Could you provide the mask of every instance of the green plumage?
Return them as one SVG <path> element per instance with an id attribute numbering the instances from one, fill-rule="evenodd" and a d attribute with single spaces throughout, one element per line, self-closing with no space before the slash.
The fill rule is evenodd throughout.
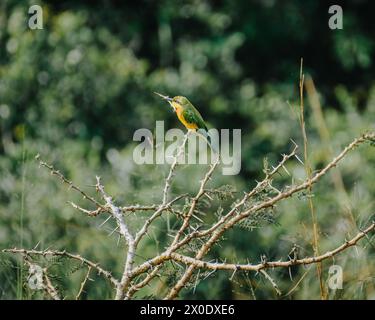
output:
<path id="1" fill-rule="evenodd" d="M 209 143 L 211 143 L 211 139 L 208 133 L 208 130 L 202 117 L 199 112 L 186 97 L 181 96 L 177 96 L 173 98 L 171 103 L 174 107 L 181 122 L 188 128 L 193 125 L 197 127 L 193 129 L 197 129 L 201 135 L 205 137 Z"/>
<path id="2" fill-rule="evenodd" d="M 189 130 L 196 130 L 200 134 L 205 137 L 209 144 L 211 144 L 211 138 L 209 134 L 208 130 L 203 118 L 199 112 L 186 97 L 182 96 L 176 96 L 172 98 L 163 95 L 159 93 L 155 92 L 159 96 L 168 101 L 173 108 L 182 124 Z"/>
<path id="3" fill-rule="evenodd" d="M 195 107 L 194 107 L 190 102 L 188 106 L 185 106 L 184 110 L 182 113 L 187 122 L 196 124 L 198 127 L 198 129 L 203 129 L 207 131 L 207 128 L 202 117 Z"/>
<path id="4" fill-rule="evenodd" d="M 203 119 L 200 113 L 187 98 L 183 96 L 177 96 L 172 99 L 172 103 L 170 103 L 174 106 L 177 113 L 178 114 L 180 113 L 186 122 L 190 124 L 194 124 L 197 125 L 198 129 L 202 129 L 207 130 L 207 128 Z"/>

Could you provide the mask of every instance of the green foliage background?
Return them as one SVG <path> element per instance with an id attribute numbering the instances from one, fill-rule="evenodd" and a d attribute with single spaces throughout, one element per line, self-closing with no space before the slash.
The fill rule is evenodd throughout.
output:
<path id="1" fill-rule="evenodd" d="M 315 81 L 331 138 L 330 145 L 335 153 L 365 130 L 375 129 L 374 3 L 370 1 L 346 1 L 341 3 L 344 11 L 344 30 L 328 29 L 328 2 L 287 0 L 157 1 L 35 1 L 1 0 L 0 8 L 0 247 L 52 248 L 78 252 L 119 274 L 124 253 L 117 243 L 117 235 L 108 236 L 113 226 L 98 227 L 103 220 L 84 217 L 68 205 L 67 201 L 85 202 L 39 167 L 33 158 L 37 153 L 90 193 L 94 194 L 95 175 L 101 175 L 108 192 L 114 195 L 118 204 L 147 204 L 160 202 L 162 180 L 167 174 L 168 166 L 137 166 L 132 162 L 133 134 L 137 128 L 155 128 L 155 120 L 165 120 L 168 128 L 181 127 L 174 114 L 151 92 L 156 91 L 171 95 L 185 95 L 198 107 L 211 128 L 242 128 L 242 170 L 239 176 L 215 176 L 215 185 L 230 184 L 238 191 L 247 190 L 262 176 L 263 158 L 274 164 L 290 147 L 290 138 L 301 144 L 301 136 L 297 117 L 299 60 L 304 57 L 305 70 Z M 354 234 L 373 217 L 375 192 L 374 149 L 362 147 L 346 158 L 340 166 L 356 225 L 350 223 L 347 204 L 328 176 L 314 188 L 314 201 L 320 227 L 321 251 L 332 249 Z M 251 231 L 241 228 L 231 230 L 221 245 L 210 252 L 208 259 L 225 259 L 229 261 L 258 261 L 263 253 L 270 259 L 285 259 L 295 243 L 302 247 L 300 255 L 311 255 L 312 227 L 306 197 L 285 200 L 274 214 L 274 222 Z M 361 243 L 366 249 L 352 249 L 323 265 L 323 278 L 327 279 L 330 264 L 339 264 L 344 269 L 344 290 L 329 291 L 329 298 L 375 299 L 374 245 L 365 240 Z M 181 297 L 189 299 L 249 299 L 256 298 L 276 299 L 275 291 L 260 275 L 232 274 L 214 273 L 196 287 L 184 290 Z M 0 299 L 43 298 L 42 294 L 21 286 L 28 270 L 20 271 L 20 261 L 1 253 L 0 282 Z M 270 271 L 285 295 L 308 270 L 302 282 L 285 299 L 319 299 L 319 288 L 315 269 L 300 267 L 291 270 L 292 281 L 287 269 Z M 67 298 L 74 298 L 85 271 L 79 265 L 65 261 L 49 261 L 57 284 Z M 307 102 L 306 114 L 312 169 L 319 168 L 328 161 L 326 145 L 320 140 L 317 123 Z M 172 191 L 193 193 L 205 167 L 200 166 L 185 167 L 177 175 Z M 113 299 L 109 284 L 93 275 L 83 299 Z M 171 266 L 170 273 L 138 294 L 139 299 L 146 296 L 161 297 L 177 271 Z M 30 30 L 27 26 L 29 6 L 37 3 L 43 6 L 44 30 Z M 157 240 L 156 249 L 164 247 L 166 239 L 165 221 L 152 231 Z M 155 253 L 155 241 L 150 239 L 143 244 L 141 261 Z M 298 180 L 304 178 L 303 168 L 294 161 L 288 168 Z M 146 215 L 140 218 L 129 216 L 134 229 Z M 213 215 L 214 208 L 205 208 L 207 215 Z"/>

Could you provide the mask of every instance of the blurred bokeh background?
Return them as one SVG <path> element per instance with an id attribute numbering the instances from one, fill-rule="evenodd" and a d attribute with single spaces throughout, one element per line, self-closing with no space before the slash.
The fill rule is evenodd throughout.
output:
<path id="1" fill-rule="evenodd" d="M 52 163 L 87 192 L 94 194 L 95 175 L 101 175 L 107 189 L 120 205 L 159 203 L 162 183 L 169 167 L 160 165 L 136 166 L 132 159 L 134 130 L 141 128 L 154 129 L 156 120 L 165 120 L 167 128 L 182 127 L 168 106 L 151 92 L 156 91 L 172 96 L 185 95 L 199 108 L 209 127 L 242 129 L 242 170 L 238 176 L 216 176 L 213 183 L 233 185 L 239 193 L 252 187 L 261 178 L 264 158 L 274 164 L 291 147 L 290 138 L 301 144 L 302 138 L 297 116 L 300 58 L 303 57 L 307 83 L 315 84 L 320 103 L 314 110 L 306 94 L 306 119 L 312 168 L 319 168 L 343 147 L 366 130 L 374 129 L 375 107 L 374 2 L 361 0 L 335 1 L 262 0 L 122 1 L 109 0 L 77 1 L 0 0 L 0 248 L 15 247 L 65 249 L 90 258 L 119 274 L 124 253 L 110 222 L 100 227 L 102 219 L 86 218 L 66 203 L 71 200 L 83 205 L 87 204 L 38 165 L 34 158 L 38 152 L 45 161 Z M 375 178 L 375 153 L 373 148 L 361 147 L 338 166 L 346 190 L 338 189 L 329 174 L 315 187 L 313 199 L 320 228 L 320 248 L 322 252 L 337 246 L 368 223 L 374 212 Z M 253 230 L 238 227 L 229 232 L 221 246 L 211 251 L 208 257 L 243 262 L 258 262 L 263 253 L 270 259 L 286 259 L 294 243 L 299 245 L 301 256 L 313 254 L 311 218 L 306 197 L 301 196 L 286 201 L 278 207 L 271 221 Z M 338 263 L 344 270 L 343 290 L 329 291 L 329 298 L 375 299 L 375 249 L 368 238 L 357 247 L 323 264 L 323 279 L 328 279 L 328 266 Z M 218 272 L 199 283 L 197 287 L 183 290 L 181 298 L 273 299 L 277 297 L 271 285 L 259 275 Z M 320 297 L 315 268 L 298 267 L 291 270 L 275 270 L 270 272 L 282 290 L 284 299 L 316 299 Z M 21 270 L 20 260 L 0 254 L 0 299 L 44 298 L 42 294 L 22 286 L 28 269 Z M 85 273 L 77 264 L 57 259 L 51 267 L 55 283 L 67 298 L 73 298 Z M 173 193 L 194 192 L 205 166 L 184 166 L 179 172 L 172 187 Z M 163 247 L 167 241 L 163 219 L 152 231 L 152 237 L 143 243 L 139 263 Z M 108 283 L 92 275 L 96 281 L 88 283 L 84 299 L 106 299 L 114 296 Z M 137 297 L 162 297 L 175 274 L 172 267 L 170 272 L 139 293 Z M 28 7 L 37 3 L 43 7 L 43 30 L 29 30 L 28 25 Z M 340 4 L 343 9 L 344 30 L 331 30 L 328 26 L 330 4 Z M 294 161 L 288 167 L 296 179 L 304 179 L 304 168 Z M 146 213 L 139 217 L 129 216 L 129 221 L 135 229 Z M 213 214 L 211 208 L 205 208 L 207 215 Z"/>

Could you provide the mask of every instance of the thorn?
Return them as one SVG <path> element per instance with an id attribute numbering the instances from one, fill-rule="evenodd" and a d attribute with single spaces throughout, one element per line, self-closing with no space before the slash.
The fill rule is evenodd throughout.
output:
<path id="1" fill-rule="evenodd" d="M 228 279 L 231 281 L 232 281 L 234 276 L 237 271 L 237 267 L 233 272 L 230 278 Z"/>
<path id="2" fill-rule="evenodd" d="M 286 173 L 290 176 L 291 176 L 291 175 L 284 165 L 282 165 L 282 167 Z"/>
<path id="3" fill-rule="evenodd" d="M 108 237 L 112 236 L 113 233 L 118 230 L 119 227 L 118 226 L 112 231 L 111 232 L 108 236 L 110 236 Z"/>
<path id="4" fill-rule="evenodd" d="M 213 199 L 209 194 L 205 192 L 204 195 L 212 201 L 213 201 Z"/>
<path id="5" fill-rule="evenodd" d="M 303 161 L 299 158 L 297 154 L 294 155 L 299 162 L 303 165 L 304 165 Z"/>
<path id="6" fill-rule="evenodd" d="M 108 222 L 111 217 L 110 214 L 107 219 L 98 226 L 98 228 L 100 228 L 107 222 Z"/>
<path id="7" fill-rule="evenodd" d="M 38 241 L 38 242 L 33 249 L 34 250 L 36 250 L 40 243 L 40 241 Z"/>
<path id="8" fill-rule="evenodd" d="M 198 217 L 197 216 L 193 214 L 192 216 L 196 219 L 202 223 L 203 223 L 203 220 Z"/>
<path id="9" fill-rule="evenodd" d="M 291 141 L 295 146 L 296 147 L 298 147 L 298 144 L 292 139 L 290 139 Z"/>

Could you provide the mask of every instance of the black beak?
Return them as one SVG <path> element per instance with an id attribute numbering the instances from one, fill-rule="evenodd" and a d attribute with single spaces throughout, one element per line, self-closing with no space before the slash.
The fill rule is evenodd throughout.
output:
<path id="1" fill-rule="evenodd" d="M 172 98 L 171 98 L 167 96 L 165 96 L 159 93 L 155 92 L 153 93 L 159 96 L 165 100 L 169 101 L 167 102 L 172 102 Z"/>

